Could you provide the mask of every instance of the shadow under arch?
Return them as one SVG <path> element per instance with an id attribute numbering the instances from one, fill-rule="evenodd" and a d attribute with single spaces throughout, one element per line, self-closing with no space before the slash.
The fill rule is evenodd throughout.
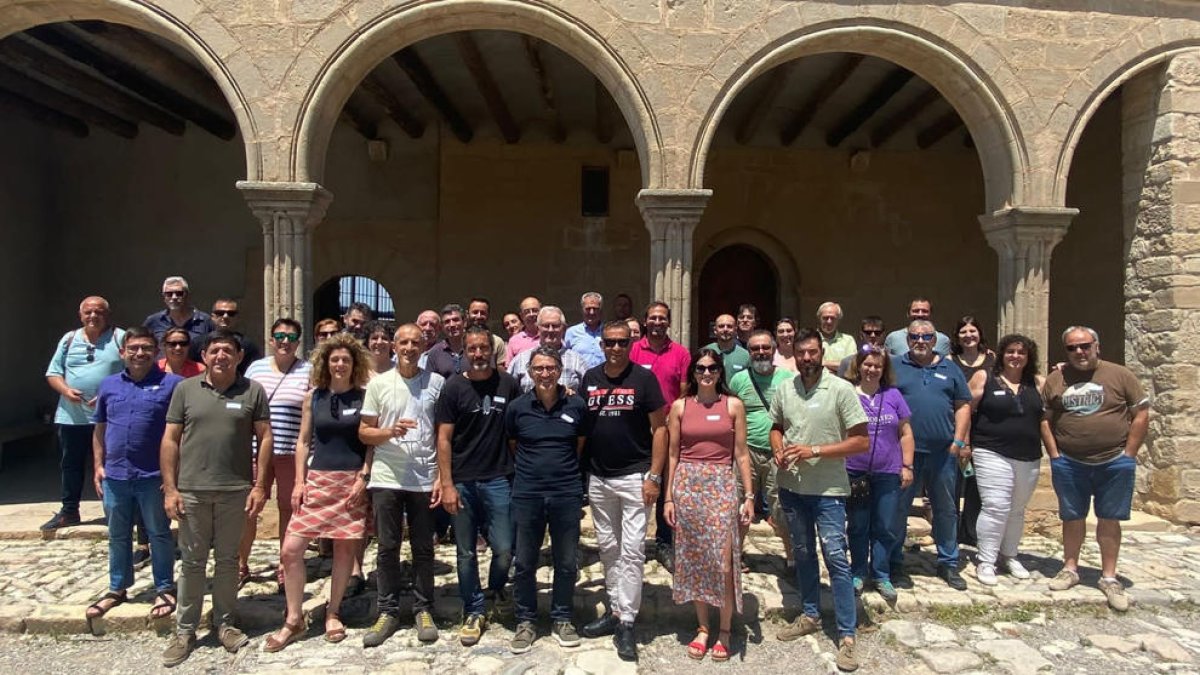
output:
<path id="1" fill-rule="evenodd" d="M 853 52 L 881 58 L 912 71 L 941 93 L 962 118 L 975 143 L 985 182 L 985 200 L 988 213 L 1020 203 L 1025 197 L 1028 159 L 1021 132 L 1012 110 L 986 72 L 952 45 L 915 27 L 897 22 L 855 19 L 835 21 L 812 25 L 773 40 L 738 68 L 724 84 L 701 122 L 692 151 L 689 172 L 689 185 L 701 188 L 708 153 L 717 130 L 729 106 L 752 81 L 775 66 L 804 56 L 834 52 Z"/>
<path id="2" fill-rule="evenodd" d="M 759 252 L 774 265 L 779 287 L 779 310 L 786 313 L 788 308 L 799 308 L 801 276 L 794 257 L 785 244 L 764 230 L 747 226 L 740 226 L 721 230 L 695 249 L 693 270 L 703 270 L 712 256 L 727 247 L 737 245 L 746 246 Z M 696 303 L 700 295 L 697 288 L 693 295 Z M 700 274 L 693 275 L 696 284 L 700 283 Z M 693 311 L 693 316 L 700 316 L 697 306 Z M 703 320 L 708 320 L 708 317 L 699 317 Z"/>
<path id="3" fill-rule="evenodd" d="M 431 0 L 421 3 L 409 2 L 379 14 L 345 39 L 322 66 L 300 106 L 292 147 L 291 172 L 296 180 L 319 182 L 323 177 L 326 153 L 339 113 L 355 88 L 371 70 L 395 51 L 433 36 L 471 30 L 502 30 L 530 35 L 551 44 L 577 60 L 600 80 L 613 97 L 631 131 L 638 152 L 644 188 L 660 187 L 665 177 L 661 133 L 647 97 L 632 70 L 596 31 L 549 0 Z"/>
<path id="4" fill-rule="evenodd" d="M 94 20 L 120 24 L 157 35 L 187 50 L 216 83 L 233 113 L 243 143 L 246 163 L 246 180 L 261 180 L 263 172 L 263 159 L 257 142 L 258 136 L 257 126 L 248 102 L 235 78 L 213 49 L 187 24 L 164 9 L 144 0 L 137 0 L 121 2 L 114 0 L 31 0 L 5 9 L 0 15 L 0 39 L 30 28 L 51 23 Z"/>

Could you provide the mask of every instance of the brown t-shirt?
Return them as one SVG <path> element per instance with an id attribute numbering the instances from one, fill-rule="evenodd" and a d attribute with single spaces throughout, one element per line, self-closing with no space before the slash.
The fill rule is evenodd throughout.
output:
<path id="1" fill-rule="evenodd" d="M 1045 407 L 1045 418 L 1050 423 L 1059 451 L 1072 459 L 1091 464 L 1100 464 L 1114 459 L 1124 448 L 1134 411 L 1149 402 L 1140 383 L 1130 370 L 1122 366 L 1101 360 L 1094 371 L 1080 371 L 1068 366 L 1048 376 L 1042 390 Z"/>

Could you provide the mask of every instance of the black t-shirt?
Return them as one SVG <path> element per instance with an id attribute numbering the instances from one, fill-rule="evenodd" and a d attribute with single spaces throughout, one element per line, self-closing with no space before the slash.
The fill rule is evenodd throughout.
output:
<path id="1" fill-rule="evenodd" d="M 362 469 L 368 447 L 358 438 L 361 411 L 365 396 L 365 390 L 353 388 L 340 394 L 335 394 L 326 389 L 315 389 L 312 394 L 311 408 L 312 442 L 310 469 L 328 471 L 349 471 Z"/>
<path id="2" fill-rule="evenodd" d="M 453 478 L 456 483 L 486 480 L 513 474 L 513 460 L 507 446 L 505 432 L 505 410 L 521 394 L 516 379 L 507 373 L 494 370 L 490 379 L 474 381 L 462 375 L 453 375 L 446 380 L 436 405 L 435 420 L 437 424 L 449 423 L 454 425 L 451 441 Z"/>
<path id="3" fill-rule="evenodd" d="M 588 409 L 588 437 L 584 454 L 589 473 L 606 478 L 610 478 L 648 472 L 651 464 L 652 444 L 649 416 L 666 405 L 657 380 L 650 371 L 630 363 L 622 373 L 613 379 L 607 376 L 602 365 L 589 369 L 582 381 Z"/>
<path id="4" fill-rule="evenodd" d="M 507 435 L 517 443 L 513 497 L 541 497 L 582 496 L 582 485 L 578 452 L 578 440 L 585 432 L 587 409 L 585 402 L 577 395 L 565 396 L 565 389 L 560 387 L 560 397 L 551 409 L 547 410 L 532 391 L 521 395 L 505 412 Z"/>

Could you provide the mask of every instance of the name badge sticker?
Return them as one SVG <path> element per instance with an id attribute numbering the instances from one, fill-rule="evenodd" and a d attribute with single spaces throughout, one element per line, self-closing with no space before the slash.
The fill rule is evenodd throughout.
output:
<path id="1" fill-rule="evenodd" d="M 652 368 L 652 364 L 640 364 L 643 368 L 649 370 Z"/>
<path id="2" fill-rule="evenodd" d="M 940 373 L 935 373 L 934 376 L 935 377 L 942 380 L 946 380 L 949 378 L 945 375 Z"/>
<path id="3" fill-rule="evenodd" d="M 575 422 L 574 418 L 569 415 L 565 413 L 561 414 L 561 419 L 566 422 L 569 423 L 573 423 Z"/>
<path id="4" fill-rule="evenodd" d="M 358 413 L 358 408 L 346 408 L 341 411 L 341 415 L 346 416 L 353 415 Z"/>
<path id="5" fill-rule="evenodd" d="M 1007 392 L 1001 390 L 997 390 L 993 392 L 994 397 L 995 396 L 1005 396 Z"/>
<path id="6" fill-rule="evenodd" d="M 237 402 L 227 402 L 224 407 L 229 410 L 242 410 L 242 404 Z"/>
<path id="7" fill-rule="evenodd" d="M 707 415 L 706 418 L 709 421 L 720 421 L 721 417 L 719 414 L 713 414 L 711 415 Z"/>
<path id="8" fill-rule="evenodd" d="M 499 396 L 493 396 L 492 399 L 495 403 L 505 403 L 506 401 L 505 397 Z"/>
<path id="9" fill-rule="evenodd" d="M 597 387 L 596 385 L 590 385 L 585 389 L 590 392 L 594 391 L 598 388 Z"/>

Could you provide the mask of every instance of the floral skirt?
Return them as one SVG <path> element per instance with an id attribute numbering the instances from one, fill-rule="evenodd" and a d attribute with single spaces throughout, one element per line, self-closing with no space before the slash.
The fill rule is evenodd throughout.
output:
<path id="1" fill-rule="evenodd" d="M 724 604 L 729 570 L 733 570 L 734 596 L 737 612 L 742 612 L 742 595 L 740 581 L 740 554 L 737 513 L 737 490 L 732 468 L 730 464 L 682 463 L 677 466 L 673 489 L 676 523 L 674 534 L 675 550 L 675 573 L 673 579 L 673 598 L 676 603 L 699 601 L 719 607 Z"/>
<path id="2" fill-rule="evenodd" d="M 312 539 L 316 538 L 339 539 L 362 539 L 367 535 L 368 499 L 364 499 L 356 506 L 349 506 L 349 498 L 359 471 L 330 471 L 308 470 L 303 501 L 299 509 L 294 512 L 288 525 L 287 534 Z"/>

